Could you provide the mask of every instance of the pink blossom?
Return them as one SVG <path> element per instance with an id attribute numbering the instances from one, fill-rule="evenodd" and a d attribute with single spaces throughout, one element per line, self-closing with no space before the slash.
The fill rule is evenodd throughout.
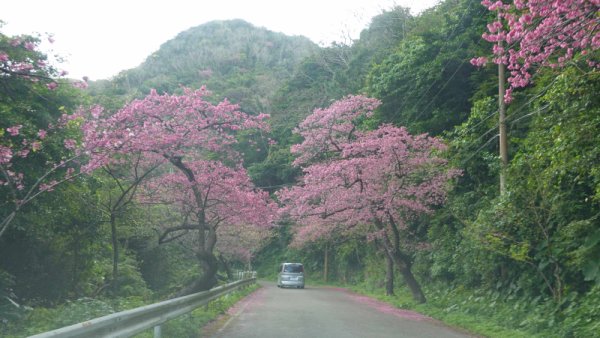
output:
<path id="1" fill-rule="evenodd" d="M 12 149 L 1 144 L 0 145 L 0 164 L 5 164 L 10 162 L 13 156 Z"/>
<path id="2" fill-rule="evenodd" d="M 43 140 L 47 135 L 47 131 L 46 131 L 42 129 L 40 129 L 37 134 L 38 137 Z"/>
<path id="3" fill-rule="evenodd" d="M 24 43 L 24 48 L 31 51 L 35 49 L 35 44 L 29 41 L 28 41 Z"/>
<path id="4" fill-rule="evenodd" d="M 53 180 L 47 183 L 41 183 L 38 188 L 41 191 L 47 191 L 49 192 L 54 190 L 54 189 L 58 184 L 59 183 L 55 180 Z"/>
<path id="5" fill-rule="evenodd" d="M 9 61 L 9 57 L 8 54 L 4 53 L 5 52 L 0 52 L 0 62 L 4 62 Z"/>
<path id="6" fill-rule="evenodd" d="M 85 89 L 88 88 L 88 83 L 85 81 L 74 81 L 72 84 L 73 87 L 81 89 Z"/>
<path id="7" fill-rule="evenodd" d="M 15 126 L 7 128 L 6 130 L 10 133 L 11 136 L 15 136 L 19 135 L 20 130 L 22 127 L 22 125 L 15 125 Z"/>
<path id="8" fill-rule="evenodd" d="M 590 66 L 594 67 L 593 55 L 588 52 L 600 48 L 600 35 L 597 16 L 599 4 L 598 0 L 539 0 L 533 1 L 515 0 L 513 4 L 505 4 L 501 1 L 484 0 L 480 2 L 491 11 L 497 12 L 499 21 L 495 21 L 488 25 L 487 30 L 482 36 L 486 40 L 493 43 L 494 63 L 504 64 L 512 71 L 508 81 L 511 89 L 527 86 L 531 81 L 531 69 L 535 66 L 540 66 L 553 68 L 564 67 L 578 52 Z M 474 60 L 470 62 L 479 67 L 482 63 Z M 506 102 L 512 99 L 510 94 L 505 97 Z M 496 43 L 504 43 L 505 47 L 501 47 Z M 505 25 L 508 31 L 503 31 Z"/>
<path id="9" fill-rule="evenodd" d="M 489 60 L 485 57 L 477 57 L 479 58 L 474 58 L 470 60 L 470 63 L 475 66 L 480 67 L 484 66 L 488 61 Z"/>
<path id="10" fill-rule="evenodd" d="M 55 82 L 51 82 L 47 84 L 46 83 L 46 87 L 50 90 L 53 90 L 57 88 L 58 86 L 59 85 Z"/>
<path id="11" fill-rule="evenodd" d="M 30 150 L 26 148 L 21 150 L 16 154 L 19 156 L 23 158 L 26 158 L 28 155 L 30 151 Z"/>
<path id="12" fill-rule="evenodd" d="M 75 149 L 77 144 L 75 140 L 71 139 L 66 139 L 65 138 L 64 143 L 65 148 L 70 150 Z"/>

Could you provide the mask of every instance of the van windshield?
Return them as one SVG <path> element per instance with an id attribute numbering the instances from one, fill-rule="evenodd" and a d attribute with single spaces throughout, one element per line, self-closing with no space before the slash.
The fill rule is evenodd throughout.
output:
<path id="1" fill-rule="evenodd" d="M 289 265 L 285 265 L 283 271 L 283 272 L 296 273 L 302 273 L 303 271 L 303 266 L 299 264 L 291 264 Z"/>

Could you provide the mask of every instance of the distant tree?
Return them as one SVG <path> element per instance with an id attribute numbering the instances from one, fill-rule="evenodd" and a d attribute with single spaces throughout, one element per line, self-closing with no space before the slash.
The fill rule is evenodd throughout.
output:
<path id="1" fill-rule="evenodd" d="M 272 223 L 275 210 L 267 195 L 254 189 L 241 165 L 240 155 L 231 147 L 236 143 L 235 131 L 249 129 L 266 129 L 265 115 L 250 116 L 237 110 L 237 106 L 226 101 L 213 105 L 204 99 L 209 93 L 203 88 L 199 90 L 184 89 L 184 95 L 160 95 L 154 90 L 143 100 L 135 100 L 111 116 L 104 118 L 100 117 L 101 110 L 91 110 L 92 118 L 84 127 L 84 138 L 91 159 L 85 169 L 90 170 L 117 160 L 122 156 L 140 153 L 150 162 L 162 160 L 171 166 L 163 174 L 145 183 L 145 199 L 167 204 L 170 208 L 174 208 L 180 216 L 178 224 L 164 224 L 160 238 L 161 243 L 188 235 L 194 246 L 194 250 L 204 274 L 180 293 L 187 293 L 208 289 L 216 283 L 217 261 L 214 250 L 218 240 L 219 228 L 251 226 L 268 228 Z"/>
<path id="2" fill-rule="evenodd" d="M 425 303 L 425 297 L 419 284 L 412 273 L 412 252 L 420 243 L 409 242 L 410 237 L 406 230 L 411 222 L 432 211 L 433 206 L 443 203 L 448 180 L 458 175 L 458 171 L 447 168 L 446 161 L 436 154 L 445 148 L 441 141 L 426 135 L 412 136 L 403 128 L 384 124 L 374 131 L 361 131 L 358 127 L 359 121 L 370 115 L 379 104 L 377 100 L 360 96 L 350 96 L 333 103 L 329 108 L 316 110 L 301 123 L 297 131 L 304 139 L 303 143 L 293 146 L 292 151 L 298 154 L 295 164 L 304 166 L 304 174 L 299 185 L 279 192 L 279 197 L 286 207 L 282 210 L 307 230 L 301 230 L 299 234 L 307 233 L 328 236 L 340 230 L 340 226 L 346 231 L 358 231 L 381 245 L 385 252 L 398 268 L 416 301 Z"/>

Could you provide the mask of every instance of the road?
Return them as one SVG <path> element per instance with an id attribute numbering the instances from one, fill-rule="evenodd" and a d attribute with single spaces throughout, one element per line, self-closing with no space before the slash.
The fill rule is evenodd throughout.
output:
<path id="1" fill-rule="evenodd" d="M 221 323 L 204 332 L 212 337 L 282 337 L 291 338 L 295 337 L 328 338 L 345 337 L 378 338 L 390 337 L 399 338 L 408 337 L 431 338 L 454 337 L 474 337 L 450 328 L 435 320 L 417 313 L 394 308 L 384 303 L 337 288 L 323 287 L 311 287 L 307 285 L 305 289 L 278 289 L 274 283 L 260 282 L 262 287 L 236 305 Z"/>

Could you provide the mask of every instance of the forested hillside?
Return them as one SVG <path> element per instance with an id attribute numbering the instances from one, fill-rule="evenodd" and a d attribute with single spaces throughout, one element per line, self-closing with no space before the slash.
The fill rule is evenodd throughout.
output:
<path id="1" fill-rule="evenodd" d="M 226 279 L 232 269 L 252 267 L 270 279 L 281 261 L 300 261 L 306 266 L 309 285 L 313 281 L 342 284 L 428 314 L 486 336 L 593 337 L 600 332 L 600 77 L 599 72 L 600 25 L 597 1 L 491 1 L 447 0 L 416 16 L 400 6 L 381 12 L 353 43 L 319 47 L 303 37 L 290 37 L 237 20 L 212 22 L 187 30 L 164 44 L 136 69 L 125 70 L 114 78 L 86 84 L 67 80 L 44 62 L 46 56 L 36 50 L 41 37 L 0 35 L 0 297 L 0 333 L 37 332 L 64 324 L 64 315 L 85 308 L 90 316 L 208 288 Z"/>
<path id="2" fill-rule="evenodd" d="M 179 91 L 182 86 L 197 88 L 205 85 L 214 95 L 215 99 L 226 98 L 240 105 L 243 111 L 251 113 L 272 113 L 273 95 L 292 75 L 295 68 L 302 60 L 317 51 L 318 46 L 305 37 L 299 36 L 292 37 L 254 26 L 242 20 L 215 21 L 192 28 L 179 34 L 174 38 L 162 44 L 159 50 L 150 55 L 139 67 L 124 71 L 110 81 L 102 81 L 92 84 L 91 89 L 95 93 L 111 96 L 121 96 L 125 99 L 146 95 L 152 89 L 162 92 L 172 93 Z"/>

